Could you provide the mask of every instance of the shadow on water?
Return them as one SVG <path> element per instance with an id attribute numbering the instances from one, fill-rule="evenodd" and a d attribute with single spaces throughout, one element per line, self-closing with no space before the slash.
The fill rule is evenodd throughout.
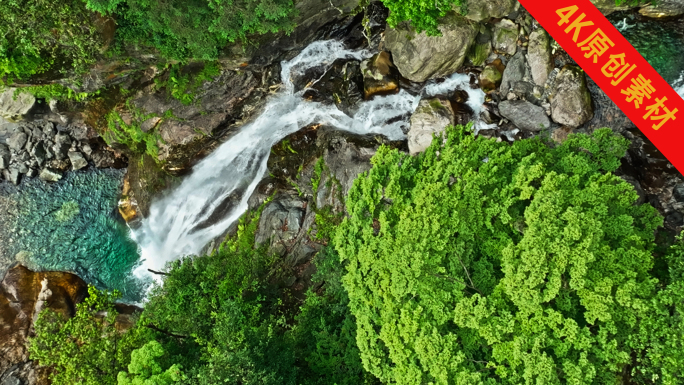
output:
<path id="1" fill-rule="evenodd" d="M 69 172 L 57 183 L 47 183 L 37 178 L 30 179 L 26 178 L 17 187 L 4 183 L 0 184 L 0 199 L 6 207 L 6 212 L 0 215 L 0 241 L 3 245 L 0 249 L 0 268 L 4 271 L 8 264 L 16 260 L 33 270 L 53 270 L 73 272 L 101 289 L 122 291 L 124 301 L 139 302 L 145 285 L 130 273 L 139 263 L 139 247 L 129 236 L 129 230 L 118 214 L 117 205 L 125 170 L 106 169 L 102 170 L 93 169 L 85 172 Z"/>

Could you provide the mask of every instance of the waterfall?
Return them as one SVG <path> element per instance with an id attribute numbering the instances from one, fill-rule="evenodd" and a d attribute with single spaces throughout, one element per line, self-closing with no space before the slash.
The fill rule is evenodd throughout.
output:
<path id="1" fill-rule="evenodd" d="M 363 102 L 354 116 L 348 116 L 335 106 L 302 99 L 303 90 L 296 92 L 291 78 L 311 68 L 322 66 L 330 67 L 336 59 L 364 60 L 372 55 L 369 51 L 349 51 L 340 42 L 332 40 L 312 43 L 293 59 L 282 63 L 282 91 L 268 100 L 261 114 L 194 167 L 191 174 L 173 191 L 151 205 L 149 215 L 132 235 L 141 247 L 142 265 L 135 271 L 138 276 L 147 275 L 147 269 L 160 270 L 169 262 L 185 255 L 196 255 L 213 239 L 219 236 L 247 210 L 249 198 L 267 171 L 267 162 L 271 147 L 287 136 L 308 125 L 318 123 L 359 134 L 371 133 L 384 135 L 393 141 L 406 138 L 401 128 L 408 124 L 400 117 L 410 115 L 416 109 L 421 98 L 440 94 L 460 88 L 469 94 L 469 104 L 478 119 L 486 95 L 479 89 L 471 89 L 469 85 L 470 75 L 455 74 L 440 83 L 427 84 L 419 97 L 405 91 Z M 478 120 L 475 125 L 476 130 L 488 127 Z"/>

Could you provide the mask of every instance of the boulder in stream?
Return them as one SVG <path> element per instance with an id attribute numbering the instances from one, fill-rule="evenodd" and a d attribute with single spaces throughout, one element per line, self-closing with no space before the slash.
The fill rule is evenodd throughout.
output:
<path id="1" fill-rule="evenodd" d="M 545 30 L 540 27 L 530 34 L 528 45 L 528 62 L 530 67 L 532 79 L 538 86 L 544 86 L 548 78 L 549 73 L 553 70 L 554 66 L 551 50 L 551 38 Z"/>
<path id="2" fill-rule="evenodd" d="M 576 128 L 590 120 L 593 116 L 593 110 L 591 98 L 584 72 L 579 67 L 571 65 L 566 65 L 558 74 L 555 79 L 550 95 L 551 113 L 552 119 L 557 123 L 571 127 Z"/>
<path id="3" fill-rule="evenodd" d="M 543 108 L 524 100 L 501 101 L 498 107 L 501 115 L 509 120 L 517 127 L 523 130 L 537 132 L 550 127 L 550 121 Z"/>
<path id="4" fill-rule="evenodd" d="M 414 155 L 424 151 L 432 142 L 434 135 L 444 132 L 445 128 L 449 125 L 454 123 L 454 112 L 449 102 L 434 98 L 435 99 L 422 99 L 410 120 L 410 129 L 407 135 L 408 139 L 409 154 Z"/>
<path id="5" fill-rule="evenodd" d="M 429 36 L 424 32 L 418 34 L 406 23 L 402 23 L 395 28 L 388 28 L 385 33 L 385 48 L 391 52 L 394 63 L 405 78 L 417 82 L 423 82 L 429 79 L 445 77 L 455 72 L 460 68 L 479 31 L 479 26 L 472 21 L 465 18 L 454 12 L 450 12 L 440 20 L 439 30 L 443 36 Z"/>
<path id="6" fill-rule="evenodd" d="M 363 76 L 364 90 L 364 95 L 366 99 L 376 94 L 385 94 L 397 91 L 399 87 L 398 82 L 391 72 L 394 67 L 389 54 L 387 51 L 382 51 L 369 59 L 362 61 L 360 67 Z"/>

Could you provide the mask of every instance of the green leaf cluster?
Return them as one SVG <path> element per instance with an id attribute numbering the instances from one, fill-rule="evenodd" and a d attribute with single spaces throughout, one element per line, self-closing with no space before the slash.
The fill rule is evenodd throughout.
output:
<path id="1" fill-rule="evenodd" d="M 439 23 L 439 19 L 454 9 L 458 9 L 466 6 L 465 0 L 382 0 L 383 4 L 391 11 L 387 19 L 388 26 L 395 28 L 400 22 L 409 21 L 413 29 L 418 33 L 425 31 L 430 36 L 442 35 L 438 29 Z"/>
<path id="2" fill-rule="evenodd" d="M 126 103 L 127 110 L 131 114 L 130 123 L 127 123 L 116 110 L 111 111 L 106 115 L 107 125 L 107 130 L 102 137 L 110 147 L 115 142 L 125 146 L 134 153 L 139 154 L 145 153 L 149 155 L 157 162 L 159 149 L 158 142 L 163 141 L 160 134 L 153 128 L 147 131 L 142 131 L 142 125 L 145 121 L 158 116 L 153 113 L 146 114 L 143 110 L 137 108 L 128 101 Z M 164 118 L 171 117 L 173 113 L 169 112 Z"/>
<path id="3" fill-rule="evenodd" d="M 56 2 L 45 0 L 1 0 L 0 5 L 0 78 L 6 77 L 10 83 L 17 79 L 25 79 L 52 69 L 64 72 L 71 69 L 77 72 L 82 72 L 95 62 L 104 43 L 97 31 L 94 14 L 86 9 L 85 3 L 81 0 L 68 0 Z"/>
<path id="4" fill-rule="evenodd" d="M 185 105 L 189 105 L 199 102 L 196 96 L 197 91 L 206 81 L 210 81 L 216 76 L 220 74 L 220 67 L 218 62 L 207 62 L 202 64 L 202 68 L 199 72 L 193 73 L 184 71 L 184 67 L 180 64 L 170 65 L 168 74 L 165 80 L 155 79 L 155 84 L 158 89 L 165 88 L 170 96 L 178 100 Z"/>
<path id="5" fill-rule="evenodd" d="M 629 142 L 604 128 L 591 135 L 572 135 L 561 146 L 551 147 L 539 139 L 517 141 L 511 145 L 473 136 L 462 126 L 446 129 L 446 143 L 437 137 L 426 151 L 414 158 L 383 146 L 372 160 L 373 168 L 355 181 L 347 200 L 348 216 L 339 228 L 333 242 L 349 271 L 342 281 L 349 294 L 351 311 L 358 323 L 357 341 L 364 367 L 384 382 L 403 384 L 508 384 L 533 383 L 614 384 L 625 380 L 632 369 L 645 373 L 668 371 L 670 377 L 684 366 L 680 356 L 666 353 L 664 346 L 681 346 L 681 328 L 670 333 L 647 323 L 682 324 L 679 315 L 672 316 L 672 299 L 659 299 L 659 279 L 649 272 L 653 266 L 654 232 L 663 221 L 650 205 L 636 205 L 637 195 L 632 186 L 613 174 Z M 636 343 L 635 339 L 660 345 L 659 352 Z M 644 356 L 638 368 L 634 366 L 633 356 Z M 655 311 L 665 318 L 654 318 Z"/>
<path id="6" fill-rule="evenodd" d="M 154 47 L 159 50 L 165 58 L 176 60 L 214 60 L 219 57 L 220 50 L 229 43 L 241 41 L 246 43 L 251 35 L 258 35 L 283 31 L 290 32 L 293 28 L 294 4 L 292 0 L 168 0 L 164 1 L 148 0 L 86 0 L 86 4 L 89 9 L 103 13 L 116 15 L 119 22 L 118 39 L 122 44 L 133 43 Z"/>

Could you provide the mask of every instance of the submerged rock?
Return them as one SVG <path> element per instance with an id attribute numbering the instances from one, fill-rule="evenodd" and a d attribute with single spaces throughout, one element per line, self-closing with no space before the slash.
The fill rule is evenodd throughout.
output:
<path id="1" fill-rule="evenodd" d="M 418 107 L 410 119 L 410 129 L 407 135 L 408 139 L 409 154 L 414 155 L 424 151 L 432 142 L 434 134 L 438 134 L 444 132 L 446 126 L 454 123 L 454 113 L 450 103 L 434 98 L 436 99 L 425 99 L 421 100 Z"/>
<path id="2" fill-rule="evenodd" d="M 403 23 L 394 28 L 388 28 L 385 33 L 385 48 L 391 52 L 394 63 L 405 78 L 417 82 L 423 82 L 429 79 L 444 77 L 454 73 L 462 64 L 479 30 L 478 25 L 454 12 L 449 12 L 444 18 L 440 19 L 439 29 L 443 36 L 429 36 L 424 32 L 417 34 L 407 23 Z"/>
<path id="3" fill-rule="evenodd" d="M 550 127 L 550 121 L 543 108 L 524 100 L 516 100 L 510 101 L 506 100 L 501 102 L 498 107 L 501 115 L 509 120 L 517 127 L 523 130 L 537 132 Z"/>
<path id="4" fill-rule="evenodd" d="M 40 171 L 39 178 L 41 179 L 48 182 L 55 182 L 59 181 L 62 177 L 62 174 L 55 170 L 49 169 L 50 168 L 46 168 Z"/>
<path id="5" fill-rule="evenodd" d="M 571 65 L 566 65 L 559 73 L 555 79 L 553 87 L 550 95 L 551 113 L 552 119 L 557 123 L 571 127 L 576 128 L 590 120 L 593 116 L 593 109 L 590 94 L 584 72 L 579 67 Z"/>

